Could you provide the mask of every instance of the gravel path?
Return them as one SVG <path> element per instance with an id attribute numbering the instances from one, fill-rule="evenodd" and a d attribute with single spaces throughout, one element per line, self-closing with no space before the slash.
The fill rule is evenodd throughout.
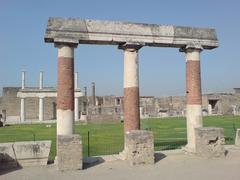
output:
<path id="1" fill-rule="evenodd" d="M 227 158 L 213 159 L 205 159 L 197 157 L 192 156 L 188 156 L 181 153 L 174 153 L 166 154 L 166 157 L 158 161 L 155 165 L 137 166 L 131 166 L 125 161 L 117 160 L 109 162 L 105 162 L 88 168 L 81 171 L 67 172 L 59 172 L 54 165 L 47 166 L 43 167 L 30 167 L 12 171 L 10 172 L 0 172 L 0 180 L 66 180 L 80 180 L 128 180 L 126 179 L 137 180 L 181 180 L 240 180 L 240 150 L 235 150 L 233 149 L 229 151 Z"/>

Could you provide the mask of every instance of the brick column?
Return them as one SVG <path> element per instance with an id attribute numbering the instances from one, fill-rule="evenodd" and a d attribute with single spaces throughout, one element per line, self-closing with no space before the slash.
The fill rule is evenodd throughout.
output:
<path id="1" fill-rule="evenodd" d="M 125 44 L 119 47 L 119 48 L 124 50 L 124 130 L 125 134 L 130 132 L 132 130 L 136 130 L 140 129 L 140 122 L 139 101 L 139 78 L 138 55 L 138 51 L 142 46 L 138 44 L 133 44 L 127 43 Z"/>
<path id="2" fill-rule="evenodd" d="M 57 135 L 70 135 L 74 133 L 74 48 L 77 46 L 74 44 L 55 44 L 55 45 L 58 49 L 58 70 L 57 91 Z"/>
<path id="3" fill-rule="evenodd" d="M 196 128 L 202 127 L 202 102 L 201 83 L 200 62 L 200 53 L 202 49 L 200 46 L 198 47 L 187 46 L 184 50 L 186 57 L 186 108 L 187 130 L 187 139 L 188 143 L 186 147 L 186 150 L 190 152 L 195 152 L 196 148 L 196 144 L 195 129 Z"/>

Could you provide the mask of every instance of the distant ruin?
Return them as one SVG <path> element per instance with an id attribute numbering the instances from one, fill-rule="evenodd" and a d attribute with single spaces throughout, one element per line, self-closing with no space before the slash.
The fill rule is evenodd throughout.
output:
<path id="1" fill-rule="evenodd" d="M 3 90 L 2 97 L 0 97 L 0 114 L 6 109 L 6 123 L 10 124 L 15 123 L 22 123 L 37 122 L 41 121 L 45 122 L 49 122 L 49 120 L 56 120 L 56 87 L 44 87 L 42 82 L 42 88 L 36 87 L 27 87 L 26 84 L 23 90 L 22 87 L 4 87 Z M 85 89 L 83 93 L 79 86 L 76 91 L 77 95 L 77 101 L 75 104 L 78 110 L 75 114 L 75 121 L 100 123 L 105 122 L 115 122 L 123 120 L 123 96 L 98 96 L 95 83 L 92 83 L 91 92 L 88 97 Z M 139 109 L 141 118 L 181 117 L 186 115 L 186 100 L 185 96 L 172 96 L 164 97 L 144 96 L 140 96 L 140 107 Z M 239 88 L 234 88 L 235 93 L 220 93 L 202 94 L 202 111 L 204 116 L 219 115 L 240 115 L 240 95 Z M 21 121 L 21 98 L 25 95 L 25 117 Z M 43 103 L 42 105 L 39 97 L 43 96 L 45 95 Z M 41 106 L 44 110 L 41 116 L 39 111 Z M 40 73 L 40 78 L 44 74 Z"/>

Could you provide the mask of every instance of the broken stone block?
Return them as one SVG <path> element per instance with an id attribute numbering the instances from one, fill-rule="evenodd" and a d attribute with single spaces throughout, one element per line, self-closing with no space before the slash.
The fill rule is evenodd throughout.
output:
<path id="1" fill-rule="evenodd" d="M 74 135 L 58 135 L 57 138 L 57 161 L 58 169 L 62 171 L 77 170 L 83 169 L 82 145 L 82 143 L 81 136 L 76 134 Z"/>
<path id="2" fill-rule="evenodd" d="M 226 151 L 224 147 L 225 141 L 224 134 L 224 130 L 223 128 L 207 127 L 205 128 L 197 128 L 195 129 L 196 143 L 196 155 L 198 155 L 202 157 L 210 158 L 217 157 L 221 157 L 225 156 L 226 152 Z"/>
<path id="3" fill-rule="evenodd" d="M 47 165 L 48 159 L 49 154 L 51 146 L 51 141 L 25 141 L 25 142 L 5 143 L 0 143 L 0 169 L 6 169 L 15 167 L 20 166 L 20 167 L 33 166 L 38 166 Z"/>
<path id="4" fill-rule="evenodd" d="M 130 163 L 131 165 L 150 164 L 154 164 L 154 141 L 153 134 L 151 131 L 141 130 L 134 130 L 132 131 L 131 131 L 125 135 L 125 148 L 126 158 Z"/>
<path id="5" fill-rule="evenodd" d="M 240 129 L 237 129 L 236 134 L 235 140 L 235 144 L 236 146 L 240 146 Z"/>
<path id="6" fill-rule="evenodd" d="M 51 145 L 51 141 L 26 141 L 24 142 L 15 142 L 13 145 L 14 152 L 16 156 L 16 158 L 20 166 L 24 167 L 27 166 L 38 166 L 47 165 L 48 158 L 50 151 Z"/>

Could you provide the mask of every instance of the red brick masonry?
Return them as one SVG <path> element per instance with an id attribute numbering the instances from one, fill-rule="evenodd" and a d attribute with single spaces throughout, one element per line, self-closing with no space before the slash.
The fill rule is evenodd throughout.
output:
<path id="1" fill-rule="evenodd" d="M 58 73 L 57 92 L 57 109 L 68 110 L 74 110 L 74 62 L 73 58 L 58 57 Z"/>
<path id="2" fill-rule="evenodd" d="M 139 105 L 139 87 L 131 87 L 127 88 L 124 88 L 124 131 L 125 133 L 132 130 L 136 130 L 140 129 L 140 122 Z"/>
<path id="3" fill-rule="evenodd" d="M 187 104 L 197 104 L 201 105 L 202 103 L 201 87 L 201 83 L 200 66 L 200 61 L 196 61 L 188 60 L 186 63 L 186 85 L 187 93 L 186 91 L 187 100 Z"/>

